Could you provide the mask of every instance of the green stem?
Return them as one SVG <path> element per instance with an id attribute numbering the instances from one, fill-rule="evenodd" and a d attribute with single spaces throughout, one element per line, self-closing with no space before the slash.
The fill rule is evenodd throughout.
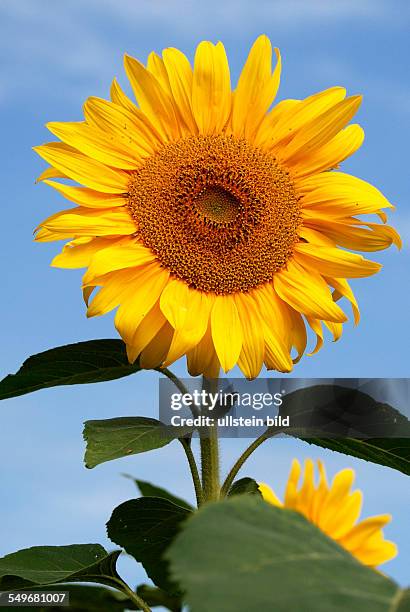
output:
<path id="1" fill-rule="evenodd" d="M 189 390 L 175 374 L 167 368 L 155 368 L 155 370 L 165 375 L 176 387 L 183 395 L 187 394 L 189 395 L 191 394 Z M 197 408 L 191 404 L 190 409 L 194 417 L 198 416 Z"/>
<path id="2" fill-rule="evenodd" d="M 144 600 L 138 595 L 134 592 L 124 583 L 124 593 L 127 594 L 130 599 L 144 612 L 152 612 L 152 610 Z"/>
<path id="3" fill-rule="evenodd" d="M 192 477 L 198 508 L 203 502 L 204 497 L 197 465 L 189 441 L 185 438 L 178 438 L 184 449 Z M 187 388 L 182 382 L 172 371 L 167 368 L 156 368 L 157 371 L 168 377 L 182 394 L 191 394 Z M 190 406 L 194 417 L 198 414 L 194 406 Z"/>
<path id="4" fill-rule="evenodd" d="M 203 492 L 200 478 L 195 458 L 192 451 L 191 446 L 188 440 L 184 438 L 178 438 L 183 447 L 188 461 L 195 490 L 196 498 L 198 508 L 203 502 Z"/>
<path id="5" fill-rule="evenodd" d="M 115 588 L 128 596 L 130 600 L 134 602 L 138 607 L 137 609 L 141 610 L 144 612 L 152 612 L 152 610 L 147 603 L 124 582 L 120 577 L 116 578 L 109 576 L 107 577 L 112 584 L 113 588 Z"/>
<path id="6" fill-rule="evenodd" d="M 167 376 L 175 385 L 181 392 L 183 394 L 190 394 L 189 390 L 187 388 L 177 376 L 171 371 L 167 368 L 155 368 L 155 370 Z"/>
<path id="7" fill-rule="evenodd" d="M 204 501 L 215 501 L 219 499 L 220 495 L 219 466 L 219 446 L 217 424 L 213 425 L 215 426 L 199 429 L 200 440 L 201 462 L 203 495 Z M 215 392 L 217 389 L 217 380 L 209 380 L 204 377 L 202 387 L 209 392 Z"/>
<path id="8" fill-rule="evenodd" d="M 275 433 L 271 433 L 273 432 L 268 430 L 251 443 L 238 459 L 228 474 L 222 486 L 221 491 L 221 498 L 225 497 L 229 491 L 237 474 L 243 465 L 253 452 L 266 440 L 281 432 L 278 429 Z"/>
<path id="9" fill-rule="evenodd" d="M 217 427 L 216 426 L 208 428 L 205 432 L 200 433 L 201 462 L 203 494 L 204 494 L 204 501 L 215 501 L 219 499 L 220 494 L 219 471 L 219 455 Z"/>

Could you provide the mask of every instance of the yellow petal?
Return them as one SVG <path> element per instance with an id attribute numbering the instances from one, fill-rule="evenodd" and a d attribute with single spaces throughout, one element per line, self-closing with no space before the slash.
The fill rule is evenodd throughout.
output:
<path id="1" fill-rule="evenodd" d="M 35 230 L 35 242 L 45 242 L 62 240 L 74 238 L 74 234 L 70 232 L 65 233 L 63 232 L 59 232 L 51 231 L 40 226 Z"/>
<path id="2" fill-rule="evenodd" d="M 339 278 L 324 277 L 326 282 L 336 290 L 333 293 L 333 299 L 336 301 L 340 299 L 341 297 L 345 297 L 351 303 L 352 309 L 354 315 L 354 319 L 356 326 L 360 320 L 360 313 L 356 299 L 348 283 L 345 279 Z"/>
<path id="3" fill-rule="evenodd" d="M 221 369 L 220 363 L 217 355 L 215 351 L 213 351 L 210 362 L 206 368 L 203 372 L 204 377 L 210 380 L 219 378 L 220 369 Z"/>
<path id="4" fill-rule="evenodd" d="M 285 507 L 293 508 L 296 501 L 296 495 L 298 482 L 301 474 L 301 466 L 299 462 L 295 459 L 293 459 L 289 476 L 285 492 L 284 503 Z"/>
<path id="5" fill-rule="evenodd" d="M 338 540 L 345 536 L 353 527 L 359 518 L 362 506 L 362 491 L 356 490 L 347 497 L 342 504 L 337 507 L 333 505 L 328 508 L 326 505 L 326 512 L 321 513 L 320 527 L 334 539 Z"/>
<path id="6" fill-rule="evenodd" d="M 275 294 L 272 283 L 268 283 L 259 287 L 250 293 L 254 298 L 258 307 L 262 320 L 263 331 L 265 346 L 265 364 L 268 369 L 274 369 L 283 372 L 288 372 L 292 370 L 292 361 L 290 355 L 290 351 L 292 344 L 290 329 L 291 329 L 291 319 L 287 305 Z"/>
<path id="7" fill-rule="evenodd" d="M 339 340 L 343 332 L 343 326 L 341 323 L 337 323 L 329 321 L 324 321 L 325 326 L 329 329 L 333 336 L 333 341 L 335 342 Z"/>
<path id="8" fill-rule="evenodd" d="M 100 250 L 112 245 L 114 241 L 109 238 L 97 238 L 84 237 L 73 240 L 64 245 L 62 252 L 53 258 L 51 265 L 55 267 L 74 269 L 88 266 L 93 256 Z"/>
<path id="9" fill-rule="evenodd" d="M 135 153 L 144 158 L 153 154 L 162 146 L 163 140 L 161 136 L 150 121 L 139 109 L 131 110 L 120 105 L 95 97 L 89 97 L 84 105 L 84 114 L 86 119 L 89 124 L 99 128 L 113 135 L 116 141 L 121 143 L 122 146 L 131 148 Z"/>
<path id="10" fill-rule="evenodd" d="M 312 329 L 316 335 L 316 344 L 314 348 L 308 355 L 311 356 L 315 354 L 322 348 L 324 340 L 323 337 L 323 332 L 322 325 L 321 321 L 312 317 L 307 316 L 306 319 Z"/>
<path id="11" fill-rule="evenodd" d="M 343 511 L 344 507 L 350 498 L 351 492 L 350 493 L 355 477 L 354 470 L 348 468 L 340 471 L 334 477 L 328 494 L 326 499 L 326 503 L 322 505 L 320 520 L 320 527 L 327 533 L 331 533 L 333 528 L 337 528 L 340 522 L 343 522 Z M 339 521 L 335 521 L 335 515 L 340 512 Z"/>
<path id="12" fill-rule="evenodd" d="M 327 144 L 352 118 L 357 111 L 362 101 L 362 96 L 352 96 L 338 103 L 333 107 L 309 122 L 299 131 L 281 153 L 281 158 L 289 164 L 293 166 L 299 160 L 307 158 L 321 147 Z"/>
<path id="13" fill-rule="evenodd" d="M 386 249 L 394 243 L 400 249 L 401 243 L 400 237 L 394 228 L 387 225 L 383 225 L 372 223 L 362 223 L 367 229 L 358 226 L 358 221 L 351 218 L 341 219 L 337 221 L 330 219 L 316 219 L 312 218 L 305 221 L 306 226 L 316 229 L 332 239 L 338 245 L 351 249 L 369 252 Z"/>
<path id="14" fill-rule="evenodd" d="M 189 288 L 184 282 L 177 280 L 173 280 L 166 287 L 161 296 L 160 306 L 163 313 L 175 330 L 172 342 L 167 356 L 164 365 L 168 365 L 179 358 L 199 343 L 207 330 L 213 299 L 205 293 Z"/>
<path id="15" fill-rule="evenodd" d="M 47 169 L 42 172 L 36 180 L 35 182 L 38 183 L 47 179 L 52 178 L 63 178 L 68 179 L 69 177 L 67 175 L 56 168 L 52 167 L 48 167 Z"/>
<path id="16" fill-rule="evenodd" d="M 220 366 L 218 358 L 216 354 L 212 339 L 211 326 L 209 320 L 207 329 L 204 335 L 200 341 L 192 350 L 188 351 L 187 356 L 188 369 L 191 376 L 197 376 L 202 374 L 209 379 L 217 378 L 220 370 Z"/>
<path id="17" fill-rule="evenodd" d="M 191 65 L 185 55 L 177 49 L 173 48 L 168 48 L 163 51 L 163 60 L 166 68 L 173 97 L 184 121 L 189 131 L 193 134 L 198 134 L 198 128 L 193 114 L 191 100 L 192 96 L 193 78 L 193 73 Z"/>
<path id="18" fill-rule="evenodd" d="M 274 135 L 275 133 L 275 129 L 279 124 L 280 126 L 283 119 L 288 117 L 289 112 L 294 109 L 300 104 L 300 100 L 288 99 L 282 101 L 275 105 L 269 113 L 265 114 L 253 140 L 254 146 L 269 150 L 274 145 L 275 141 Z"/>
<path id="19" fill-rule="evenodd" d="M 232 115 L 232 131 L 238 137 L 253 138 L 270 106 L 275 98 L 280 83 L 281 61 L 279 50 L 275 49 L 277 61 L 276 67 L 272 75 L 272 50 L 270 40 L 262 34 L 254 43 L 241 73 L 236 91 Z"/>
<path id="20" fill-rule="evenodd" d="M 173 95 L 169 75 L 163 60 L 159 55 L 154 52 L 151 52 L 148 57 L 147 65 L 147 69 L 156 79 L 170 100 L 174 110 L 175 115 L 181 135 L 187 135 L 189 132 L 180 110 Z"/>
<path id="21" fill-rule="evenodd" d="M 116 270 L 134 267 L 138 267 L 154 261 L 156 257 L 152 251 L 144 246 L 138 239 L 130 238 L 126 238 L 113 245 L 107 245 L 107 247 L 100 250 L 93 256 L 88 269 L 83 279 L 83 284 L 87 285 L 91 284 L 101 276 L 109 272 Z M 93 283 L 98 285 L 98 282 Z"/>
<path id="22" fill-rule="evenodd" d="M 293 307 L 297 311 L 315 318 L 339 322 L 343 322 L 347 320 L 346 316 L 340 308 L 332 299 L 330 291 L 328 287 L 319 274 L 313 270 L 307 270 L 294 259 L 288 263 L 287 270 L 283 270 L 274 275 L 274 284 L 275 290 L 281 298 Z"/>
<path id="23" fill-rule="evenodd" d="M 361 562 L 371 567 L 376 567 L 394 558 L 398 552 L 397 546 L 392 542 L 380 538 L 380 540 L 375 546 L 363 545 L 352 552 Z"/>
<path id="24" fill-rule="evenodd" d="M 72 179 L 90 188 L 107 193 L 114 193 L 119 194 L 128 191 L 129 175 L 125 172 L 111 168 L 95 160 L 88 157 L 74 149 L 63 143 L 56 142 L 34 147 L 34 150 L 45 160 L 66 174 Z"/>
<path id="25" fill-rule="evenodd" d="M 159 302 L 158 300 L 151 309 L 142 319 L 140 323 L 136 326 L 135 331 L 130 333 L 130 341 L 133 344 L 127 344 L 127 354 L 130 364 L 134 362 L 140 354 L 149 344 L 159 332 L 166 322 L 166 320 L 161 311 L 159 306 Z"/>
<path id="26" fill-rule="evenodd" d="M 212 338 L 222 369 L 226 372 L 232 368 L 237 362 L 242 348 L 243 338 L 242 329 L 237 308 L 232 296 L 220 295 L 216 297 L 211 314 L 211 322 Z"/>
<path id="27" fill-rule="evenodd" d="M 173 104 L 174 102 L 172 92 L 168 75 L 165 65 L 161 57 L 155 52 L 151 52 L 148 57 L 147 64 L 147 70 L 155 77 L 162 88 L 166 93 L 170 99 Z"/>
<path id="28" fill-rule="evenodd" d="M 222 131 L 229 117 L 231 109 L 231 94 L 229 66 L 224 47 L 220 42 L 215 45 L 207 41 L 203 41 L 198 45 L 195 56 L 192 90 L 192 109 L 195 120 L 201 134 L 216 134 Z"/>
<path id="29" fill-rule="evenodd" d="M 89 300 L 93 292 L 96 288 L 95 286 L 91 286 L 87 287 L 83 287 L 82 291 L 83 297 L 83 299 L 87 307 L 88 307 L 89 303 Z"/>
<path id="30" fill-rule="evenodd" d="M 364 544 L 369 538 L 382 529 L 387 524 L 391 521 L 391 516 L 387 514 L 367 518 L 362 521 L 353 527 L 344 537 L 340 539 L 340 543 L 348 550 L 352 552 L 354 551 Z"/>
<path id="31" fill-rule="evenodd" d="M 388 541 L 384 541 L 382 546 L 380 546 L 377 550 L 373 551 L 355 552 L 355 556 L 365 564 L 370 566 L 374 568 L 396 557 L 398 553 L 398 548 L 396 544 L 392 542 Z"/>
<path id="32" fill-rule="evenodd" d="M 309 212 L 328 214 L 340 217 L 379 212 L 381 208 L 393 208 L 391 204 L 379 190 L 367 182 L 355 177 L 339 172 L 324 172 L 298 181 L 298 191 L 303 196 L 301 200 L 303 216 Z"/>
<path id="33" fill-rule="evenodd" d="M 110 92 L 112 102 L 118 105 L 123 107 L 128 110 L 132 113 L 138 113 L 138 109 L 136 106 L 124 92 L 117 81 L 114 77 L 111 87 Z"/>
<path id="34" fill-rule="evenodd" d="M 137 343 L 135 337 L 136 331 L 144 319 L 155 305 L 158 300 L 168 281 L 170 272 L 162 268 L 157 263 L 147 265 L 141 268 L 139 273 L 133 278 L 129 293 L 121 300 L 121 304 L 115 316 L 115 324 L 116 328 L 126 343 L 135 346 Z"/>
<path id="35" fill-rule="evenodd" d="M 273 127 L 271 137 L 273 147 L 274 151 L 296 136 L 300 131 L 302 132 L 307 124 L 344 99 L 347 91 L 341 87 L 333 87 L 313 95 L 303 100 L 288 106 L 280 121 Z"/>
<path id="36" fill-rule="evenodd" d="M 316 270 L 321 274 L 338 278 L 340 277 L 355 278 L 367 277 L 376 273 L 382 268 L 381 264 L 365 259 L 360 255 L 341 250 L 341 249 L 329 247 L 321 247 L 304 243 L 300 243 L 295 246 L 295 254 L 294 256 L 297 261 L 302 262 L 312 270 Z M 328 320 L 337 320 L 326 317 L 322 317 Z"/>
<path id="37" fill-rule="evenodd" d="M 310 511 L 310 519 L 314 524 L 319 525 L 321 514 L 322 509 L 326 501 L 329 491 L 325 467 L 322 461 L 318 459 L 317 463 L 319 474 L 319 483 L 316 489 L 315 494 L 312 500 Z"/>
<path id="38" fill-rule="evenodd" d="M 150 121 L 165 140 L 173 140 L 179 137 L 179 128 L 172 101 L 156 77 L 152 74 L 137 60 L 125 54 L 124 61 L 125 69 L 136 98 L 141 109 L 147 116 Z"/>
<path id="39" fill-rule="evenodd" d="M 145 348 L 142 352 L 140 358 L 140 364 L 142 368 L 151 369 L 161 366 L 169 350 L 174 331 L 171 325 L 166 321 L 164 325 L 152 340 Z"/>
<path id="40" fill-rule="evenodd" d="M 253 379 L 257 377 L 263 365 L 265 351 L 264 330 L 263 323 L 257 306 L 252 296 L 246 294 L 236 293 L 234 297 L 239 316 L 243 337 L 242 349 L 238 360 L 238 364 L 244 375 L 249 379 Z"/>
<path id="41" fill-rule="evenodd" d="M 44 180 L 44 183 L 54 188 L 67 199 L 81 206 L 92 208 L 111 208 L 119 206 L 124 206 L 127 202 L 126 198 L 121 195 L 115 194 L 109 194 L 82 187 L 76 187 L 48 180 Z"/>
<path id="42" fill-rule="evenodd" d="M 298 494 L 296 509 L 309 519 L 311 518 L 311 507 L 315 489 L 314 484 L 314 462 L 310 459 L 306 459 L 304 466 L 304 473 L 303 477 L 302 486 Z"/>
<path id="43" fill-rule="evenodd" d="M 130 215 L 125 209 L 119 208 L 98 210 L 86 208 L 79 207 L 62 211 L 51 216 L 41 223 L 41 227 L 53 233 L 71 236 L 113 236 L 128 235 L 134 233 L 136 229 L 135 225 Z M 36 240 L 39 240 L 37 233 Z"/>
<path id="44" fill-rule="evenodd" d="M 258 483 L 258 488 L 261 493 L 264 500 L 265 501 L 275 506 L 279 507 L 283 507 L 283 504 L 276 495 L 273 491 L 267 484 L 263 483 Z"/>
<path id="45" fill-rule="evenodd" d="M 102 282 L 105 283 L 94 297 L 89 306 L 87 312 L 87 317 L 91 317 L 103 315 L 117 307 L 127 296 L 132 294 L 132 284 L 141 272 L 134 269 L 127 269 L 114 272 L 106 276 Z"/>
<path id="46" fill-rule="evenodd" d="M 313 228 L 305 224 L 298 229 L 298 235 L 302 238 L 306 240 L 307 242 L 315 244 L 319 246 L 335 246 L 334 241 L 320 231 Z"/>
<path id="47" fill-rule="evenodd" d="M 51 122 L 45 125 L 52 134 L 67 144 L 72 146 L 82 153 L 109 166 L 116 168 L 130 170 L 135 170 L 141 163 L 142 159 L 138 152 L 133 150 L 122 143 L 111 134 L 108 134 L 101 130 L 84 122 Z"/>
<path id="48" fill-rule="evenodd" d="M 302 357 L 306 348 L 307 342 L 307 336 L 306 327 L 303 319 L 299 312 L 298 312 L 289 306 L 289 312 L 291 319 L 291 347 L 295 348 L 297 352 L 297 356 L 293 360 L 294 364 L 298 363 Z"/>
<path id="49" fill-rule="evenodd" d="M 296 178 L 300 178 L 319 173 L 326 170 L 337 168 L 339 164 L 358 150 L 363 143 L 364 137 L 364 132 L 360 125 L 356 124 L 352 124 L 342 130 L 328 142 L 313 152 L 307 158 L 301 158 L 299 162 L 292 163 L 292 176 Z"/>

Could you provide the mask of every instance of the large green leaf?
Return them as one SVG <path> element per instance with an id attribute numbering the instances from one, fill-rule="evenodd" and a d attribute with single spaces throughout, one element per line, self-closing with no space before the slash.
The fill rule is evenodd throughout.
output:
<path id="1" fill-rule="evenodd" d="M 314 385 L 300 389 L 286 395 L 280 411 L 281 417 L 289 416 L 291 427 L 283 429 L 284 433 L 298 437 L 309 443 L 350 455 L 398 470 L 406 474 L 410 474 L 410 421 L 395 408 L 383 402 L 379 402 L 363 391 L 330 384 L 328 385 Z M 278 431 L 273 428 L 269 431 L 274 435 Z"/>
<path id="2" fill-rule="evenodd" d="M 244 495 L 204 506 L 189 519 L 165 555 L 171 561 L 171 574 L 186 591 L 186 602 L 192 612 L 208 612 L 213 609 L 227 612 L 247 612 L 251 610 L 283 612 L 394 612 L 409 612 L 408 598 L 396 584 L 381 574 L 361 564 L 337 544 L 299 514 L 292 511 L 274 507 L 254 496 Z"/>
<path id="3" fill-rule="evenodd" d="M 40 586 L 68 582 L 94 582 L 111 586 L 118 577 L 115 567 L 120 551 L 109 553 L 99 544 L 79 544 L 81 545 L 57 546 L 39 546 L 21 550 L 7 555 L 0 559 L 0 591 L 15 589 L 31 586 Z"/>
<path id="4" fill-rule="evenodd" d="M 131 366 L 128 362 L 124 343 L 116 339 L 101 339 L 72 344 L 54 348 L 30 357 L 25 361 L 17 373 L 6 376 L 0 383 L 0 399 L 5 399 L 25 394 L 42 389 L 57 386 L 103 382 L 123 377 L 141 371 L 137 362 Z"/>
<path id="5" fill-rule="evenodd" d="M 187 428 L 183 430 L 166 426 L 158 420 L 144 417 L 120 417 L 106 420 L 94 420 L 85 422 L 83 435 L 87 444 L 85 456 L 86 467 L 92 468 L 104 462 L 131 455 L 149 451 L 166 445 L 176 438 L 192 430 Z"/>
<path id="6" fill-rule="evenodd" d="M 165 552 L 181 528 L 181 524 L 190 516 L 191 512 L 185 508 L 179 506 L 168 500 L 157 497 L 144 497 L 127 501 L 116 508 L 107 524 L 107 534 L 112 541 L 123 548 L 138 561 L 142 563 L 148 575 L 157 586 L 171 593 L 178 593 L 177 585 L 169 580 L 168 571 L 168 563 L 162 558 Z"/>
<path id="7" fill-rule="evenodd" d="M 190 504 L 181 498 L 174 495 L 165 489 L 151 483 L 147 481 L 135 478 L 128 474 L 124 474 L 124 476 L 132 480 L 135 484 L 143 497 L 158 497 L 162 498 L 167 499 L 177 505 L 191 511 L 194 509 Z"/>

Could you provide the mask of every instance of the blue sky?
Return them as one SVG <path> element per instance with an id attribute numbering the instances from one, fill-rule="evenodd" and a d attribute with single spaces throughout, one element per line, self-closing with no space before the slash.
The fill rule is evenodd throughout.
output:
<path id="1" fill-rule="evenodd" d="M 343 168 L 377 185 L 397 207 L 391 222 L 403 233 L 404 250 L 378 254 L 374 258 L 385 265 L 379 275 L 352 283 L 361 307 L 362 321 L 357 329 L 348 324 L 339 344 L 328 342 L 318 356 L 304 358 L 292 375 L 302 377 L 409 377 L 408 354 L 410 191 L 408 165 L 408 143 L 410 139 L 410 86 L 408 75 L 410 4 L 405 0 L 335 0 L 331 2 L 295 0 L 238 0 L 197 2 L 162 0 L 72 0 L 58 3 L 51 0 L 2 0 L 0 7 L 0 108 L 2 123 L 2 282 L 3 286 L 1 374 L 15 371 L 28 355 L 56 346 L 85 339 L 116 336 L 110 316 L 86 321 L 80 288 L 81 271 L 61 271 L 48 266 L 59 244 L 33 244 L 31 233 L 40 220 L 67 205 L 50 189 L 33 181 L 45 166 L 30 148 L 52 139 L 43 126 L 48 121 L 81 120 L 81 104 L 90 94 L 107 98 L 112 77 L 116 76 L 126 88 L 122 65 L 124 51 L 145 61 L 149 51 L 175 45 L 192 57 L 196 44 L 203 39 L 224 41 L 235 81 L 253 39 L 264 32 L 283 53 L 283 74 L 279 98 L 302 97 L 332 85 L 345 85 L 350 93 L 364 93 L 364 102 L 357 118 L 367 133 L 363 147 Z M 64 544 L 94 541 L 106 544 L 104 525 L 113 507 L 134 495 L 132 483 L 120 475 L 123 471 L 153 481 L 191 499 L 192 492 L 181 448 L 175 443 L 156 452 L 105 464 L 91 471 L 81 465 L 84 448 L 81 433 L 83 420 L 126 415 L 157 415 L 157 375 L 150 373 L 99 385 L 53 389 L 1 403 L 0 480 L 4 498 L 0 508 L 0 554 L 37 544 Z M 385 533 L 399 544 L 401 554 L 384 569 L 403 585 L 410 582 L 409 488 L 405 475 L 287 439 L 265 444 L 250 461 L 244 473 L 269 483 L 281 494 L 292 457 L 323 457 L 331 474 L 347 465 L 357 468 L 357 485 L 365 492 L 364 516 L 390 511 L 394 520 Z M 223 467 L 226 471 L 247 441 L 223 440 Z M 131 582 L 144 581 L 144 572 L 123 558 L 120 565 Z M 183 361 L 174 367 L 175 373 L 185 374 Z"/>

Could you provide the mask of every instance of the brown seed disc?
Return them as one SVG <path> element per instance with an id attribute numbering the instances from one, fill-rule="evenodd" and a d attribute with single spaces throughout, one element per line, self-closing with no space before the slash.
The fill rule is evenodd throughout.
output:
<path id="1" fill-rule="evenodd" d="M 153 250 L 164 267 L 168 268 L 174 275 L 196 289 L 221 294 L 246 291 L 271 280 L 276 272 L 283 269 L 292 254 L 294 245 L 298 241 L 297 230 L 300 223 L 300 208 L 297 195 L 289 175 L 273 156 L 231 136 L 219 135 L 191 137 L 165 145 L 160 152 L 147 160 L 131 177 L 128 198 L 128 206 L 138 228 L 137 234 L 145 245 Z"/>

